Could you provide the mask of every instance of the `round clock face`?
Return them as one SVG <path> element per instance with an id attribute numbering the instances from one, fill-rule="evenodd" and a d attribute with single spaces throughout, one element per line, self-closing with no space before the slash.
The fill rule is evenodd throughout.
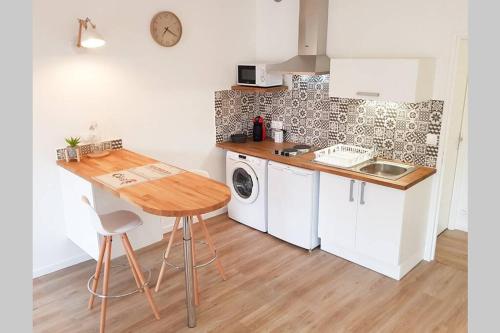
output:
<path id="1" fill-rule="evenodd" d="M 154 40 L 160 45 L 166 47 L 170 47 L 176 45 L 179 41 L 181 37 L 182 33 L 182 26 L 180 20 L 174 13 L 167 11 L 157 13 L 151 21 L 150 28 L 151 34 Z"/>

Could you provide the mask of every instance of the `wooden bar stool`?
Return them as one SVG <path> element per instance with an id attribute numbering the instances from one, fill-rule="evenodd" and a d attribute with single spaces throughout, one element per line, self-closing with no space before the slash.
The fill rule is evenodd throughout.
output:
<path id="1" fill-rule="evenodd" d="M 82 196 L 82 200 L 88 208 L 90 218 L 98 234 L 104 237 L 103 246 L 101 247 L 96 267 L 95 273 L 89 280 L 88 287 L 91 294 L 88 303 L 88 309 L 92 309 L 94 298 L 95 296 L 102 297 L 100 323 L 100 333 L 104 333 L 105 329 L 106 311 L 108 298 L 113 297 L 120 297 L 130 295 L 138 291 L 144 291 L 146 297 L 156 319 L 160 319 L 159 314 L 146 280 L 145 280 L 127 235 L 128 232 L 138 227 L 143 223 L 140 217 L 136 214 L 130 211 L 122 210 L 100 215 L 94 209 L 86 196 Z M 128 261 L 137 286 L 136 290 L 127 294 L 116 296 L 109 295 L 108 291 L 109 277 L 111 265 L 112 238 L 119 235 L 120 234 Z M 102 268 L 103 260 L 104 262 L 104 274 L 102 286 L 102 294 L 95 293 L 97 288 Z M 92 287 L 89 286 L 92 279 Z"/>
<path id="2" fill-rule="evenodd" d="M 213 256 L 207 263 L 196 265 L 195 242 L 193 227 L 193 218 L 189 216 L 189 222 L 190 228 L 192 256 L 194 269 L 194 292 L 195 304 L 199 305 L 199 287 L 197 269 L 205 266 L 212 262 L 215 262 L 218 271 L 222 279 L 226 281 L 226 276 L 222 264 L 217 256 L 217 252 L 213 241 L 211 237 L 205 222 L 201 215 L 196 215 L 197 220 L 201 225 L 205 240 Z M 177 217 L 175 220 L 169 240 L 163 258 L 163 260 L 155 290 L 157 292 L 159 291 L 160 285 L 164 275 L 167 263 L 167 259 L 169 255 L 175 236 L 177 230 L 179 230 L 181 218 Z M 208 172 L 204 170 L 189 170 L 189 171 L 205 177 L 210 178 Z M 171 266 L 175 266 L 170 264 Z"/>

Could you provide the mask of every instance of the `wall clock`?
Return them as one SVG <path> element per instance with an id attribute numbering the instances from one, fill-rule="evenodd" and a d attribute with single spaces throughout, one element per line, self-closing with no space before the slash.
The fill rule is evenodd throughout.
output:
<path id="1" fill-rule="evenodd" d="M 150 26 L 150 31 L 153 39 L 160 45 L 166 47 L 172 47 L 178 43 L 182 35 L 182 26 L 180 21 L 178 17 L 173 13 L 169 11 L 164 11 L 158 13 L 152 18 Z"/>

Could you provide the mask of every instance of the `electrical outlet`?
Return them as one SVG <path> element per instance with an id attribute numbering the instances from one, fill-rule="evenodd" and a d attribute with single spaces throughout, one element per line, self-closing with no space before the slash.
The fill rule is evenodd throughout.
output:
<path id="1" fill-rule="evenodd" d="M 271 128 L 276 129 L 283 129 L 283 122 L 281 121 L 272 121 L 271 124 Z"/>
<path id="2" fill-rule="evenodd" d="M 438 136 L 436 134 L 432 134 L 428 133 L 426 137 L 426 144 L 429 145 L 437 145 L 438 143 Z"/>

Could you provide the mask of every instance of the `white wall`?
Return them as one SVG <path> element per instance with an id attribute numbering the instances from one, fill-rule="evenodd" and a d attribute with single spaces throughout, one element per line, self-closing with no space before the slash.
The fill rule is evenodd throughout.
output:
<path id="1" fill-rule="evenodd" d="M 33 270 L 35 275 L 52 271 L 85 259 L 84 253 L 65 237 L 61 197 L 55 159 L 55 149 L 64 146 L 64 136 L 84 134 L 91 120 L 98 121 L 102 135 L 123 137 L 125 147 L 186 168 L 202 168 L 208 170 L 214 178 L 224 181 L 223 152 L 215 148 L 214 91 L 228 88 L 235 80 L 235 65 L 243 60 L 252 61 L 255 56 L 255 2 L 226 0 L 208 1 L 199 0 L 181 1 L 88 0 L 79 2 L 62 0 L 34 0 L 33 5 L 33 63 L 34 171 Z M 183 25 L 183 36 L 178 45 L 172 48 L 162 48 L 152 40 L 149 31 L 150 20 L 155 13 L 162 10 L 170 10 L 178 15 Z M 78 24 L 76 18 L 92 18 L 107 42 L 106 46 L 95 50 L 76 49 L 75 44 Z"/>
<path id="2" fill-rule="evenodd" d="M 257 60 L 265 62 L 280 62 L 297 55 L 298 45 L 299 11 L 299 0 L 282 0 L 280 3 L 273 0 L 256 0 L 256 54 Z"/>

